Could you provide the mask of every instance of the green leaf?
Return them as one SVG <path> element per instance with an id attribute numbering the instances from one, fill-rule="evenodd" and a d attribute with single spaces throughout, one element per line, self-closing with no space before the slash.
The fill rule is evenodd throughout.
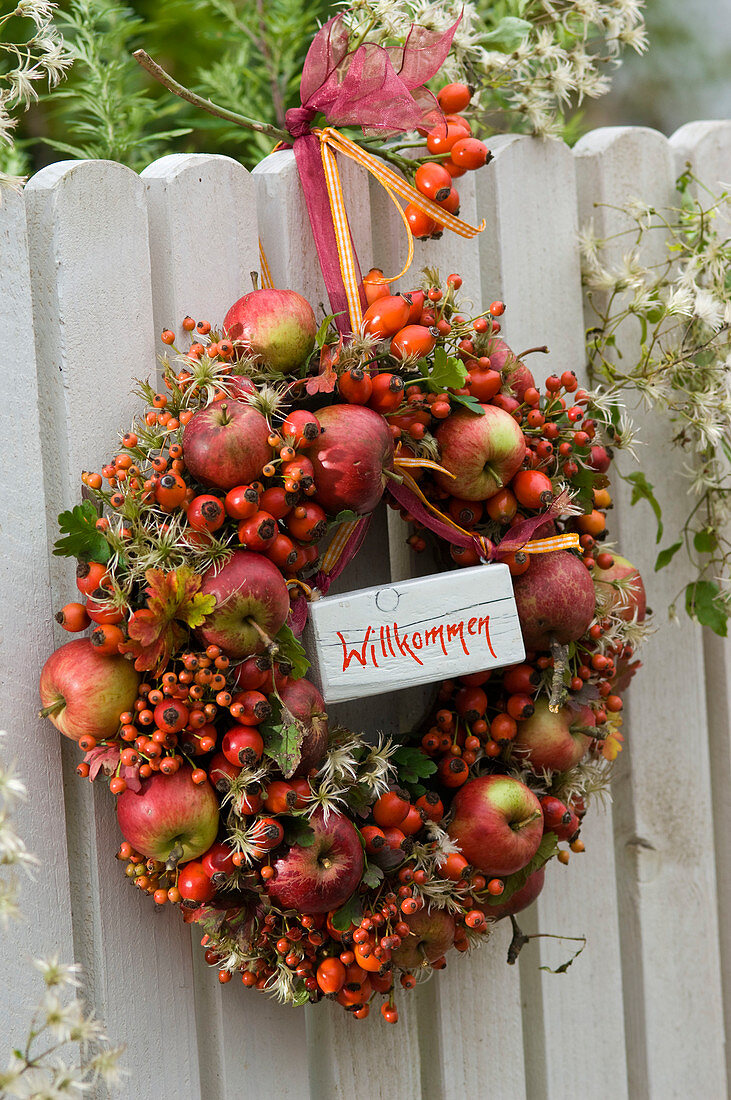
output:
<path id="1" fill-rule="evenodd" d="M 541 868 L 558 850 L 558 841 L 555 833 L 549 832 L 544 835 L 538 848 L 533 858 L 527 866 L 505 879 L 505 888 L 502 894 L 496 897 L 488 896 L 486 900 L 487 904 L 502 904 L 511 898 L 518 890 L 522 889 L 530 875 Z"/>
<path id="2" fill-rule="evenodd" d="M 295 1007 L 299 1007 L 309 1003 L 310 999 L 310 995 L 303 983 L 301 986 L 297 988 L 290 1003 Z"/>
<path id="3" fill-rule="evenodd" d="M 331 919 L 331 922 L 334 928 L 339 931 L 347 931 L 353 925 L 358 924 L 362 916 L 362 906 L 357 894 L 353 894 L 343 906 L 336 911 Z"/>
<path id="4" fill-rule="evenodd" d="M 328 520 L 328 530 L 344 523 L 353 521 L 361 518 L 357 513 L 349 509 L 344 509 L 339 512 L 332 518 Z"/>
<path id="5" fill-rule="evenodd" d="M 364 784 L 357 784 L 348 788 L 346 800 L 349 807 L 360 819 L 366 819 L 369 815 L 374 800 L 369 788 Z"/>
<path id="6" fill-rule="evenodd" d="M 326 315 L 321 323 L 316 334 L 315 341 L 317 347 L 322 348 L 326 341 L 327 334 L 331 324 L 337 315 L 335 314 Z"/>
<path id="7" fill-rule="evenodd" d="M 304 676 L 310 667 L 310 663 L 307 657 L 302 643 L 297 639 L 288 625 L 284 624 L 275 636 L 275 640 L 279 648 L 281 656 L 292 664 L 292 679 L 298 679 Z"/>
<path id="8" fill-rule="evenodd" d="M 647 481 L 643 472 L 637 472 L 627 476 L 626 480 L 632 483 L 633 487 L 631 500 L 631 504 L 634 505 L 641 499 L 647 500 L 651 507 L 655 515 L 657 522 L 656 544 L 660 542 L 664 529 L 662 521 L 662 509 L 654 494 L 653 485 Z"/>
<path id="9" fill-rule="evenodd" d="M 463 388 L 468 376 L 468 371 L 460 359 L 448 355 L 442 347 L 437 347 L 434 352 L 432 364 L 425 360 L 419 361 L 419 368 L 429 387 L 434 392 L 442 392 L 449 389 L 458 389 Z"/>
<path id="10" fill-rule="evenodd" d="M 426 778 L 436 772 L 437 764 L 423 752 L 421 748 L 402 746 L 393 755 L 392 759 L 397 769 L 399 779 L 405 783 L 415 783 L 422 778 Z"/>
<path id="11" fill-rule="evenodd" d="M 297 720 L 285 706 L 278 703 L 273 708 L 273 714 L 258 728 L 264 742 L 264 754 L 276 763 L 285 779 L 293 775 L 300 761 L 301 755 L 301 748 L 306 732 L 304 725 Z"/>
<path id="12" fill-rule="evenodd" d="M 371 888 L 378 888 L 384 877 L 384 871 L 379 867 L 370 863 L 366 865 L 361 881 L 365 885 Z"/>
<path id="13" fill-rule="evenodd" d="M 480 416 L 485 415 L 485 409 L 481 403 L 474 397 L 470 395 L 458 395 L 450 394 L 450 400 L 460 404 Z"/>
<path id="14" fill-rule="evenodd" d="M 494 30 L 482 35 L 480 39 L 480 44 L 489 49 L 504 53 L 512 53 L 532 30 L 532 24 L 526 20 L 511 16 L 505 16 L 498 23 Z"/>
<path id="15" fill-rule="evenodd" d="M 90 500 L 86 500 L 81 504 L 75 506 L 72 510 L 61 513 L 58 518 L 59 528 L 63 536 L 55 541 L 53 555 L 72 557 L 104 563 L 112 557 L 111 547 L 104 536 L 95 526 L 99 517 L 96 509 Z"/>
<path id="16" fill-rule="evenodd" d="M 662 550 L 658 555 L 655 565 L 655 572 L 667 566 L 675 555 L 682 547 L 682 542 L 678 541 L 672 545 Z"/>
<path id="17" fill-rule="evenodd" d="M 710 627 L 714 632 L 723 637 L 727 637 L 728 627 L 728 611 L 720 595 L 720 588 L 715 582 L 699 580 L 688 585 L 685 590 L 685 604 L 687 614 L 698 621 L 702 625 Z"/>
<path id="18" fill-rule="evenodd" d="M 700 553 L 711 553 L 716 549 L 718 545 L 716 533 L 713 529 L 705 528 L 696 532 L 693 540 L 695 549 Z"/>
<path id="19" fill-rule="evenodd" d="M 301 847 L 309 847 L 314 843 L 315 837 L 315 833 L 313 829 L 303 817 L 299 816 L 281 818 L 284 829 L 284 842 L 290 846 L 295 844 Z"/>

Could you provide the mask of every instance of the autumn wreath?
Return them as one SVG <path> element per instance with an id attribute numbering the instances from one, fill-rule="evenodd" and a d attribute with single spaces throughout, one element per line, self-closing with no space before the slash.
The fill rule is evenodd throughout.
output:
<path id="1" fill-rule="evenodd" d="M 645 612 L 643 585 L 633 566 L 606 547 L 607 469 L 621 430 L 620 411 L 579 387 L 572 372 L 548 378 L 541 393 L 528 367 L 500 338 L 500 302 L 472 318 L 459 311 L 460 276 L 428 272 L 413 293 L 393 296 L 375 269 L 364 279 L 368 303 L 361 331 L 344 340 L 328 316 L 318 327 L 311 306 L 292 290 L 258 289 L 233 304 L 220 328 L 186 317 L 189 347 L 177 348 L 173 332 L 163 332 L 162 387 L 138 386 L 146 407 L 101 471 L 82 473 L 84 501 L 61 515 L 56 553 L 77 559 L 78 598 L 56 616 L 65 629 L 84 633 L 49 656 L 40 682 L 43 713 L 85 753 L 78 774 L 110 785 L 123 839 L 118 855 L 128 879 L 160 905 L 172 904 L 201 928 L 206 960 L 224 983 L 234 978 L 296 1005 L 331 996 L 360 1019 L 380 993 L 384 1018 L 395 1021 L 394 992 L 445 966 L 445 955 L 486 939 L 494 922 L 523 908 L 541 892 L 547 862 L 583 850 L 580 820 L 607 783 L 611 762 L 621 747 L 621 694 L 632 674 Z M 409 546 L 433 554 L 434 570 L 497 560 L 510 565 L 526 651 L 523 663 L 435 684 L 431 704 L 408 735 L 353 732 L 329 720 L 300 638 L 309 607 L 356 552 L 383 494 L 410 527 Z"/>

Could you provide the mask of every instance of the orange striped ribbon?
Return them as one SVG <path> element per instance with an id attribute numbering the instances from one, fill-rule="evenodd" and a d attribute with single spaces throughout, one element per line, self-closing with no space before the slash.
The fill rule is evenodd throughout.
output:
<path id="1" fill-rule="evenodd" d="M 344 199 L 335 153 L 339 152 L 367 169 L 382 185 L 397 208 L 407 230 L 408 250 L 407 261 L 400 274 L 386 278 L 385 282 L 392 282 L 404 275 L 413 261 L 413 237 L 404 212 L 396 197 L 397 194 L 414 205 L 425 214 L 464 238 L 470 239 L 485 228 L 485 220 L 477 228 L 458 219 L 418 192 L 378 158 L 366 152 L 334 128 L 326 128 L 312 131 L 319 139 L 340 263 L 349 311 L 352 331 L 359 329 L 362 319 L 362 313 L 356 268 Z"/>
<path id="2" fill-rule="evenodd" d="M 322 559 L 321 566 L 322 573 L 330 573 L 332 569 L 339 559 L 352 533 L 360 521 L 360 519 L 350 521 L 346 521 L 340 524 L 336 530 L 335 534 Z"/>
<path id="3" fill-rule="evenodd" d="M 267 289 L 271 289 L 275 286 L 273 280 L 261 239 L 259 239 L 259 252 L 261 276 L 261 283 L 263 288 Z"/>

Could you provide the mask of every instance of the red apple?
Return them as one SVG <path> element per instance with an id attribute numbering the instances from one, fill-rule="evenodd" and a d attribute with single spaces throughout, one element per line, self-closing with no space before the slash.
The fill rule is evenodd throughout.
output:
<path id="1" fill-rule="evenodd" d="M 192 768 L 183 766 L 171 777 L 158 773 L 142 781 L 140 791 L 134 792 L 129 788 L 117 798 L 117 814 L 119 826 L 123 836 L 140 855 L 164 862 L 172 857 L 178 864 L 194 859 L 207 851 L 216 839 L 219 817 L 219 803 L 213 788 L 208 781 L 196 785 L 192 780 Z"/>
<path id="2" fill-rule="evenodd" d="M 399 918 L 410 927 L 410 934 L 403 939 L 401 946 L 393 952 L 392 961 L 395 966 L 408 971 L 418 970 L 440 958 L 454 945 L 455 919 L 444 909 L 430 909 L 425 908 L 410 916 L 403 916 Z"/>
<path id="3" fill-rule="evenodd" d="M 273 637 L 285 622 L 290 607 L 288 590 L 282 574 L 268 558 L 250 551 L 236 551 L 225 565 L 217 571 L 214 566 L 204 574 L 200 590 L 203 595 L 213 594 L 217 604 L 197 632 L 205 645 L 218 645 L 229 657 L 240 658 L 263 651 L 267 642 L 252 623 L 256 623 L 266 636 Z"/>
<path id="4" fill-rule="evenodd" d="M 452 803 L 454 815 L 447 831 L 470 864 L 487 874 L 502 876 L 514 873 L 527 865 L 536 853 L 543 834 L 543 816 L 538 798 L 521 782 L 509 776 L 489 775 L 470 780 L 459 789 Z"/>
<path id="5" fill-rule="evenodd" d="M 358 833 L 351 821 L 338 813 L 331 813 L 325 823 L 323 811 L 319 808 L 308 820 L 314 831 L 314 842 L 308 846 L 292 845 L 287 853 L 274 862 L 275 876 L 268 884 L 268 892 L 275 904 L 284 909 L 293 909 L 306 914 L 324 913 L 340 907 L 353 893 L 361 880 L 364 864 L 363 851 Z"/>
<path id="6" fill-rule="evenodd" d="M 435 479 L 441 488 L 464 500 L 486 500 L 507 484 L 521 466 L 525 452 L 525 442 L 522 430 L 510 414 L 495 406 L 483 404 L 484 416 L 465 409 L 454 414 L 444 421 L 435 434 L 440 448 L 440 464 L 456 476 L 452 478 L 436 472 Z"/>
<path id="7" fill-rule="evenodd" d="M 67 642 L 50 655 L 41 672 L 39 689 L 43 708 L 42 715 L 48 717 L 65 736 L 76 741 L 86 733 L 99 738 L 114 736 L 119 730 L 119 714 L 134 707 L 140 677 L 132 663 L 120 656 L 98 656 L 88 637 Z"/>
<path id="8" fill-rule="evenodd" d="M 204 485 L 227 489 L 248 484 L 259 477 L 263 466 L 270 460 L 272 452 L 267 440 L 270 433 L 265 417 L 250 405 L 230 397 L 220 399 L 194 413 L 183 432 L 183 447 L 186 466 L 191 475 Z"/>
<path id="9" fill-rule="evenodd" d="M 526 759 L 533 770 L 538 772 L 544 768 L 554 771 L 564 772 L 575 766 L 585 755 L 591 743 L 592 737 L 583 731 L 593 728 L 596 724 L 593 712 L 589 706 L 569 707 L 565 706 L 555 713 L 550 712 L 547 699 L 540 697 L 534 701 L 534 712 L 529 718 L 518 722 L 518 731 L 512 744 L 518 760 Z"/>
<path id="10" fill-rule="evenodd" d="M 643 581 L 637 568 L 625 558 L 613 553 L 614 563 L 609 569 L 595 568 L 593 572 L 594 582 L 597 588 L 597 596 L 604 615 L 613 614 L 629 622 L 635 617 L 642 622 L 646 613 L 646 596 Z"/>
<path id="11" fill-rule="evenodd" d="M 518 890 L 505 902 L 500 902 L 499 898 L 495 898 L 495 903 L 489 902 L 480 906 L 488 919 L 495 921 L 499 920 L 506 916 L 515 914 L 525 909 L 536 899 L 543 889 L 545 874 L 545 866 L 529 875 L 524 886 Z"/>
<path id="12" fill-rule="evenodd" d="M 306 361 L 314 346 L 317 329 L 315 315 L 309 303 L 299 294 L 291 290 L 261 289 L 243 296 L 229 310 L 223 322 L 223 329 L 231 340 L 241 343 L 243 350 L 277 371 L 287 373 L 299 367 Z"/>
<path id="13" fill-rule="evenodd" d="M 328 723 L 325 702 L 315 685 L 304 678 L 296 680 L 290 680 L 280 692 L 281 701 L 298 720 L 305 726 L 306 732 L 301 748 L 301 758 L 293 776 L 306 776 L 310 770 L 319 766 L 326 755 L 328 743 Z"/>
<path id="14" fill-rule="evenodd" d="M 526 388 L 535 387 L 535 379 L 529 368 L 521 361 L 517 359 L 515 354 L 506 342 L 499 337 L 495 336 L 489 342 L 486 353 L 490 359 L 491 369 L 502 372 L 504 381 L 515 396 L 522 402 Z"/>
<path id="15" fill-rule="evenodd" d="M 580 638 L 590 626 L 595 610 L 595 592 L 591 576 L 581 560 L 568 551 L 555 551 L 532 557 L 527 571 L 513 579 L 514 593 L 526 650 L 549 650 L 552 638 L 564 645 Z"/>
<path id="16" fill-rule="evenodd" d="M 373 511 L 381 499 L 386 480 L 385 471 L 393 467 L 394 443 L 388 424 L 381 415 L 362 405 L 337 404 L 318 410 L 317 416 L 323 432 L 307 453 L 313 464 L 317 499 L 328 512 L 335 514 L 341 510 L 350 509 L 361 515 Z"/>

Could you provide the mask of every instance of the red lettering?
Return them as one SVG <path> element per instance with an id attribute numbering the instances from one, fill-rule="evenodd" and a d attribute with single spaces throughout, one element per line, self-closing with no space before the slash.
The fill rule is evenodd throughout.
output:
<path id="1" fill-rule="evenodd" d="M 403 640 L 399 639 L 398 632 L 398 627 L 396 623 L 393 623 L 394 638 L 401 655 L 406 655 L 407 652 L 419 665 L 423 665 L 423 663 L 415 653 L 411 649 L 408 643 L 408 635 L 404 635 Z"/>
<path id="2" fill-rule="evenodd" d="M 420 650 L 423 648 L 423 644 L 421 636 L 419 632 L 414 632 L 412 635 L 412 643 L 415 649 Z"/>
<path id="3" fill-rule="evenodd" d="M 375 652 L 375 646 L 371 644 L 371 653 L 372 661 L 375 667 L 377 668 L 379 667 L 377 663 Z"/>
<path id="4" fill-rule="evenodd" d="M 477 632 L 473 628 L 474 624 L 478 622 L 477 618 L 473 617 L 469 619 L 467 626 L 468 634 L 473 635 Z"/>
<path id="5" fill-rule="evenodd" d="M 342 671 L 346 671 L 354 658 L 360 663 L 361 667 L 365 668 L 367 661 L 367 644 L 373 628 L 369 626 L 364 639 L 360 652 L 355 648 L 351 649 L 348 653 L 347 644 L 341 632 L 337 631 L 337 635 L 340 639 L 343 646 L 343 662 Z"/>
<path id="6" fill-rule="evenodd" d="M 464 636 L 464 622 L 460 621 L 458 624 L 447 624 L 447 638 L 448 642 L 453 640 L 455 637 L 459 637 L 463 650 L 466 656 L 471 656 L 465 643 Z"/>
<path id="7" fill-rule="evenodd" d="M 487 644 L 493 657 L 497 660 L 497 655 L 492 646 L 489 630 L 489 614 L 488 616 L 480 617 L 478 627 L 478 633 L 484 625 Z"/>
<path id="8" fill-rule="evenodd" d="M 384 658 L 388 658 L 388 654 L 386 651 L 384 641 L 384 628 L 385 627 L 381 626 L 380 631 L 380 636 L 381 648 Z"/>

